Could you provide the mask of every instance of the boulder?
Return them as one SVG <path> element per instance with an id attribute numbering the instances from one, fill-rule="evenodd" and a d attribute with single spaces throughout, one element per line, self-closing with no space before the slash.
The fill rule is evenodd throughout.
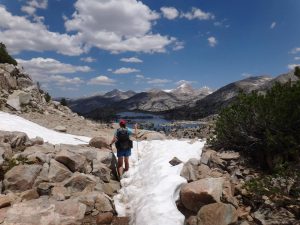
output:
<path id="1" fill-rule="evenodd" d="M 209 149 L 205 149 L 207 150 L 203 151 L 203 153 L 202 153 L 200 162 L 203 164 L 208 165 L 209 162 L 212 154 L 216 154 L 216 151 Z"/>
<path id="2" fill-rule="evenodd" d="M 195 159 L 191 159 L 185 163 L 181 171 L 181 173 L 180 175 L 185 178 L 188 182 L 195 181 L 199 179 L 199 174 L 198 172 L 199 162 L 200 164 L 199 160 Z"/>
<path id="3" fill-rule="evenodd" d="M 4 208 L 10 206 L 12 201 L 10 197 L 6 195 L 0 195 L 0 208 Z"/>
<path id="4" fill-rule="evenodd" d="M 85 188 L 90 187 L 95 187 L 97 182 L 99 182 L 100 181 L 96 179 L 96 177 L 89 175 L 84 174 L 76 172 L 77 173 L 74 173 L 72 177 L 65 181 L 65 182 L 64 186 L 70 190 L 70 192 L 74 193 L 75 192 L 82 192 Z"/>
<path id="5" fill-rule="evenodd" d="M 173 159 L 168 162 L 173 166 L 174 166 L 178 165 L 182 163 L 182 161 L 176 157 L 173 158 Z"/>
<path id="6" fill-rule="evenodd" d="M 51 189 L 51 198 L 52 198 L 58 201 L 64 201 L 66 199 L 70 198 L 70 193 L 68 189 L 62 186 L 56 186 Z"/>
<path id="7" fill-rule="evenodd" d="M 274 225 L 272 224 L 280 225 L 297 224 L 299 224 L 295 222 L 298 221 L 293 214 L 286 209 L 284 208 L 264 208 L 262 207 L 253 213 L 253 217 L 256 222 L 263 225 Z"/>
<path id="8" fill-rule="evenodd" d="M 217 155 L 220 159 L 225 160 L 236 160 L 240 158 L 240 156 L 239 152 L 236 152 L 229 151 L 225 152 L 217 153 Z"/>
<path id="9" fill-rule="evenodd" d="M 56 131 L 61 132 L 65 132 L 63 133 L 67 132 L 67 128 L 64 126 L 57 126 L 53 129 Z"/>
<path id="10" fill-rule="evenodd" d="M 48 176 L 50 182 L 61 182 L 68 178 L 72 176 L 72 172 L 64 165 L 53 159 L 51 159 L 50 162 L 50 164 Z"/>
<path id="11" fill-rule="evenodd" d="M 110 182 L 111 176 L 111 169 L 110 169 L 104 164 L 95 160 L 93 162 L 93 167 L 92 174 L 98 177 L 103 181 L 106 182 Z"/>
<path id="12" fill-rule="evenodd" d="M 51 183 L 46 182 L 42 182 L 38 185 L 37 189 L 37 193 L 38 191 L 39 196 L 50 195 L 51 189 L 52 189 L 54 185 Z"/>
<path id="13" fill-rule="evenodd" d="M 83 204 L 75 200 L 57 201 L 46 198 L 40 198 L 38 199 L 24 202 L 13 205 L 7 212 L 4 222 L 5 225 L 52 225 L 56 224 L 63 225 L 80 225 L 84 217 L 86 206 Z"/>
<path id="14" fill-rule="evenodd" d="M 113 214 L 110 212 L 106 212 L 104 213 L 98 214 L 96 218 L 96 223 L 97 225 L 106 224 L 111 224 L 113 220 Z"/>
<path id="15" fill-rule="evenodd" d="M 12 76 L 8 73 L 6 73 L 8 72 L 4 73 L 4 75 L 7 81 L 8 86 L 9 84 L 9 89 L 16 89 L 17 87 L 17 82 L 16 77 Z"/>
<path id="16" fill-rule="evenodd" d="M 44 143 L 44 142 L 43 138 L 39 137 L 34 138 L 29 140 L 32 142 L 32 145 L 43 145 Z"/>
<path id="17" fill-rule="evenodd" d="M 13 108 L 18 111 L 20 111 L 22 106 L 29 104 L 29 103 L 31 99 L 32 98 L 30 94 L 26 92 L 18 90 L 15 90 L 12 94 L 8 96 L 7 104 Z"/>
<path id="18" fill-rule="evenodd" d="M 224 180 L 223 178 L 207 178 L 196 181 L 183 185 L 180 192 L 180 197 L 181 201 L 185 208 L 186 208 L 194 212 L 198 212 L 199 209 L 204 205 L 212 203 L 219 202 L 222 195 L 223 186 Z"/>
<path id="19" fill-rule="evenodd" d="M 63 149 L 56 155 L 55 160 L 63 164 L 67 167 L 73 172 L 80 171 L 84 172 L 84 170 L 86 162 L 86 158 L 83 156 L 67 150 Z"/>
<path id="20" fill-rule="evenodd" d="M 138 139 L 141 140 L 165 140 L 166 138 L 167 137 L 163 134 L 153 131 L 146 131 L 145 130 L 141 131 L 138 135 Z"/>
<path id="21" fill-rule="evenodd" d="M 91 147 L 100 148 L 100 149 L 103 148 L 107 148 L 105 149 L 109 148 L 109 145 L 106 139 L 102 137 L 95 137 L 91 139 L 89 143 L 89 144 Z"/>
<path id="22" fill-rule="evenodd" d="M 206 205 L 202 207 L 199 211 L 197 215 L 197 219 L 198 221 L 197 225 L 227 225 L 235 223 L 237 221 L 238 217 L 236 209 L 231 205 L 229 204 L 218 203 L 214 203 L 212 204 Z"/>
<path id="23" fill-rule="evenodd" d="M 5 174 L 4 179 L 4 184 L 5 190 L 9 190 L 15 192 L 24 191 L 32 188 L 33 185 L 35 180 L 42 168 L 42 166 L 38 165 L 19 165 L 14 167 Z"/>
<path id="24" fill-rule="evenodd" d="M 30 78 L 21 77 L 17 79 L 17 84 L 20 89 L 24 89 L 29 87 L 33 85 L 34 85 L 32 81 L 33 80 L 28 79 Z"/>
<path id="25" fill-rule="evenodd" d="M 0 64 L 0 68 L 7 72 L 12 76 L 16 76 L 19 74 L 19 70 L 16 65 L 15 67 L 13 64 L 3 63 L 5 64 Z"/>
<path id="26" fill-rule="evenodd" d="M 21 193 L 20 195 L 21 201 L 27 201 L 35 199 L 38 199 L 39 197 L 39 195 L 36 188 L 34 188 L 29 190 L 28 190 Z"/>

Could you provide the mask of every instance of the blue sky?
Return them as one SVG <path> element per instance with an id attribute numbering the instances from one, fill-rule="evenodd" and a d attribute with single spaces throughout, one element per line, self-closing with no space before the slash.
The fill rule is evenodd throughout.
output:
<path id="1" fill-rule="evenodd" d="M 300 21 L 299 16 L 300 0 L 163 0 L 159 1 L 149 0 L 138 1 L 134 0 L 0 0 L 0 41 L 6 44 L 9 51 L 35 80 L 40 82 L 52 96 L 78 97 L 91 95 L 115 89 L 141 91 L 153 88 L 170 89 L 183 82 L 188 82 L 197 88 L 207 86 L 215 89 L 248 76 L 265 75 L 275 76 L 288 71 L 295 65 L 300 64 Z"/>

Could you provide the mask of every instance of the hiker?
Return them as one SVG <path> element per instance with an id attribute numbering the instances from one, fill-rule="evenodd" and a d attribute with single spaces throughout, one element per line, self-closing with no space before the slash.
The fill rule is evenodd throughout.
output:
<path id="1" fill-rule="evenodd" d="M 126 127 L 126 121 L 121 119 L 119 123 L 120 127 L 120 128 L 117 129 L 111 142 L 110 147 L 115 143 L 116 149 L 117 147 L 118 167 L 118 173 L 120 178 L 122 177 L 123 173 L 129 170 L 129 156 L 131 156 L 131 148 L 133 147 L 133 143 L 131 139 L 130 141 L 130 136 L 134 134 L 133 133 L 132 129 Z M 135 135 L 137 135 L 137 124 L 135 124 Z M 125 169 L 123 169 L 123 160 L 125 164 Z"/>

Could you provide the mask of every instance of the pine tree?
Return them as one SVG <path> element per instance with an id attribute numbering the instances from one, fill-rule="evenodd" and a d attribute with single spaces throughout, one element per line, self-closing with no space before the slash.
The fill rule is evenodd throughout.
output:
<path id="1" fill-rule="evenodd" d="M 17 65 L 17 61 L 10 56 L 7 51 L 5 44 L 1 43 L 0 44 L 0 63 L 7 63 L 15 65 Z"/>

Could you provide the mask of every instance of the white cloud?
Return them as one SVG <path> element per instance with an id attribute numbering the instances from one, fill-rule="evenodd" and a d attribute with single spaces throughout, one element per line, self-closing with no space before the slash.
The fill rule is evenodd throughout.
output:
<path id="1" fill-rule="evenodd" d="M 300 60 L 300 57 L 294 57 L 294 60 Z"/>
<path id="2" fill-rule="evenodd" d="M 133 68 L 132 68 L 123 67 L 118 69 L 112 72 L 115 74 L 127 74 L 137 72 L 141 71 L 140 70 Z"/>
<path id="3" fill-rule="evenodd" d="M 16 54 L 24 50 L 34 51 L 43 52 L 41 51 L 53 50 L 59 53 L 66 55 L 81 55 L 84 51 L 82 47 L 82 44 L 78 38 L 78 36 L 64 34 L 48 31 L 47 27 L 43 24 L 39 22 L 38 23 L 34 23 L 27 19 L 23 17 L 19 16 L 14 16 L 9 12 L 2 6 L 0 4 L 0 40 L 5 40 L 5 43 L 8 48 L 9 52 Z"/>
<path id="4" fill-rule="evenodd" d="M 300 47 L 295 47 L 297 48 L 292 49 L 290 53 L 295 54 L 299 53 L 300 51 Z"/>
<path id="5" fill-rule="evenodd" d="M 289 64 L 288 67 L 289 70 L 294 70 L 295 68 L 296 67 L 300 67 L 300 64 Z"/>
<path id="6" fill-rule="evenodd" d="M 174 52 L 175 51 L 178 51 L 184 48 L 184 45 L 185 43 L 181 41 L 176 41 L 173 47 Z"/>
<path id="7" fill-rule="evenodd" d="M 248 73 L 244 72 L 246 73 L 242 73 L 242 77 L 249 78 L 249 77 L 253 77 L 255 75 Z"/>
<path id="8" fill-rule="evenodd" d="M 209 44 L 211 47 L 215 47 L 216 46 L 218 42 L 216 38 L 212 36 L 207 39 L 209 43 Z"/>
<path id="9" fill-rule="evenodd" d="M 48 5 L 48 0 L 29 0 L 25 3 L 27 4 L 23 6 L 22 5 L 21 10 L 24 12 L 32 16 L 35 16 L 36 9 L 46 9 Z"/>
<path id="10" fill-rule="evenodd" d="M 276 27 L 277 23 L 276 22 L 272 22 L 271 26 L 270 24 L 270 29 L 274 29 Z"/>
<path id="11" fill-rule="evenodd" d="M 67 31 L 72 31 L 79 32 L 78 35 L 82 41 L 88 47 L 95 47 L 113 52 L 115 53 L 128 51 L 139 52 L 166 52 L 165 48 L 176 39 L 152 33 L 152 28 L 153 22 L 159 18 L 159 14 L 152 10 L 140 1 L 134 0 L 107 0 L 103 1 L 93 0 L 77 0 L 75 7 L 76 11 L 73 15 L 71 19 L 65 21 L 65 24 Z"/>
<path id="12" fill-rule="evenodd" d="M 90 80 L 88 82 L 89 85 L 114 85 L 116 81 L 107 77 L 107 76 L 100 75 L 100 76 L 93 78 Z"/>
<path id="13" fill-rule="evenodd" d="M 82 79 L 78 77 L 72 77 L 72 78 L 61 75 L 62 74 L 71 74 L 79 72 L 87 72 L 91 71 L 91 68 L 86 66 L 75 66 L 70 64 L 66 64 L 51 58 L 33 58 L 30 60 L 17 59 L 17 61 L 23 68 L 24 66 L 25 71 L 31 75 L 35 81 L 41 82 L 43 85 L 50 86 L 50 83 L 56 85 L 60 86 L 67 85 L 79 85 L 85 83 Z"/>
<path id="14" fill-rule="evenodd" d="M 202 11 L 201 9 L 194 7 L 193 7 L 191 11 L 186 13 L 182 13 L 181 16 L 182 17 L 187 18 L 189 20 L 197 19 L 200 20 L 208 20 L 213 19 L 216 17 L 211 13 Z"/>
<path id="15" fill-rule="evenodd" d="M 178 85 L 189 84 L 197 83 L 195 81 L 181 80 L 179 81 L 178 81 L 174 84 Z"/>
<path id="16" fill-rule="evenodd" d="M 140 59 L 135 57 L 130 57 L 132 58 L 124 58 L 120 59 L 120 61 L 130 63 L 140 63 L 144 62 Z"/>
<path id="17" fill-rule="evenodd" d="M 142 75 L 138 74 L 137 76 L 136 74 L 136 78 L 141 79 L 145 79 L 144 75 Z"/>
<path id="18" fill-rule="evenodd" d="M 172 20 L 178 17 L 179 15 L 179 13 L 177 9 L 173 7 L 161 7 L 160 9 L 164 17 L 170 20 Z"/>
<path id="19" fill-rule="evenodd" d="M 170 81 L 172 80 L 164 79 L 152 79 L 146 82 L 149 84 L 159 85 L 164 84 L 172 82 Z"/>
<path id="20" fill-rule="evenodd" d="M 96 59 L 91 57 L 84 57 L 79 59 L 81 60 L 81 61 L 89 63 L 96 62 Z"/>

